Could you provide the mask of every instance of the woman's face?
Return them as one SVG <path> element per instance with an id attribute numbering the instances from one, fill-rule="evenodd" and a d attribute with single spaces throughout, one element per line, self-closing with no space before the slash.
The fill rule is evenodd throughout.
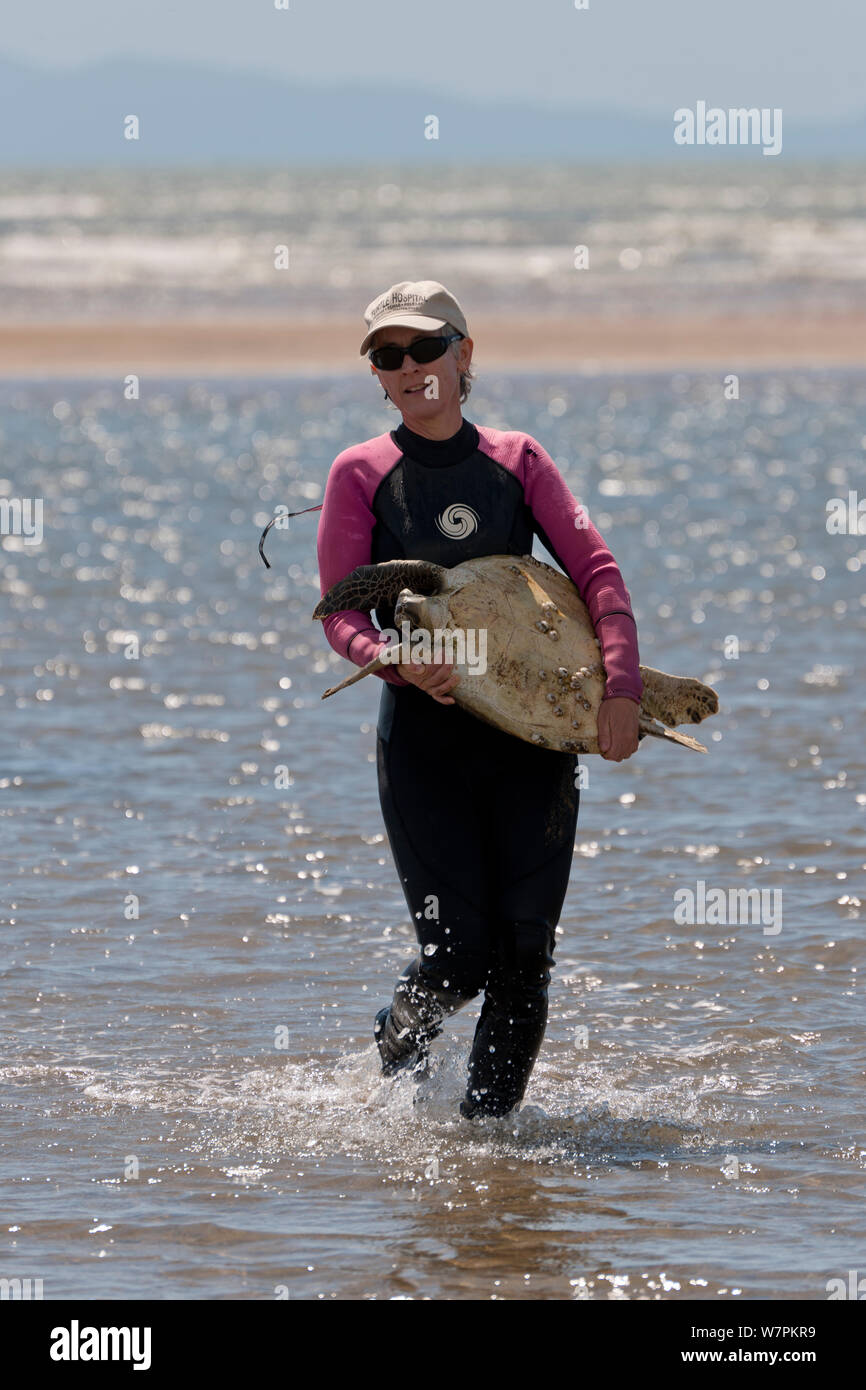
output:
<path id="1" fill-rule="evenodd" d="M 393 403 L 403 414 L 407 413 L 417 419 L 430 419 L 459 407 L 460 372 L 469 366 L 472 354 L 472 339 L 464 338 L 448 347 L 443 355 L 431 362 L 419 364 L 406 354 L 401 367 L 391 371 L 378 370 L 371 364 L 371 372 L 376 375 Z M 379 347 L 391 344 L 406 347 L 420 338 L 442 336 L 447 330 L 421 330 L 399 325 L 377 331 L 372 347 Z"/>

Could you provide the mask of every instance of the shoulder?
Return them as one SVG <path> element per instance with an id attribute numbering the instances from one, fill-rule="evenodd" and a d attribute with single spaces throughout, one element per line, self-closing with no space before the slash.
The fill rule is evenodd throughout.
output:
<path id="1" fill-rule="evenodd" d="M 520 431 L 504 431 L 485 426 L 476 426 L 479 434 L 479 449 L 511 470 L 525 475 L 527 480 L 534 474 L 554 467 L 551 457 L 539 442 L 530 434 Z"/>
<path id="2" fill-rule="evenodd" d="M 479 437 L 479 450 L 508 468 L 515 469 L 520 465 L 529 447 L 536 444 L 531 436 L 519 431 L 500 430 L 487 426 L 476 425 Z"/>
<path id="3" fill-rule="evenodd" d="M 329 473 L 329 481 L 343 482 L 353 477 L 361 480 L 368 479 L 378 481 L 386 470 L 391 467 L 399 456 L 399 450 L 390 437 L 390 432 L 380 435 L 350 446 L 337 455 L 332 464 Z"/>
<path id="4" fill-rule="evenodd" d="M 393 458 L 399 451 L 390 436 L 390 431 L 348 447 L 336 456 L 332 465 L 332 469 L 345 470 L 350 469 L 354 466 L 374 465 L 383 457 Z"/>

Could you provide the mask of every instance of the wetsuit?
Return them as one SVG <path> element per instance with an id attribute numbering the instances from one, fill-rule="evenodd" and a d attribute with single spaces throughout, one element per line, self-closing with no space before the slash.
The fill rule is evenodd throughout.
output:
<path id="1" fill-rule="evenodd" d="M 504 1114 L 521 1100 L 544 1034 L 554 938 L 569 878 L 578 808 L 574 755 L 535 747 L 482 722 L 456 705 L 444 706 L 385 666 L 377 734 L 378 780 L 383 817 L 421 950 L 398 980 L 392 1004 L 377 1017 L 376 1035 L 386 1072 L 422 1058 L 445 1017 L 482 992 L 486 995 L 472 1046 L 464 1113 Z M 534 534 L 577 585 L 597 629 L 606 670 L 605 698 L 619 694 L 640 702 L 637 637 L 628 593 L 612 556 L 544 449 L 528 434 L 477 427 L 465 419 L 457 433 L 445 441 L 429 441 L 401 425 L 393 431 L 348 449 L 334 461 L 328 480 L 319 532 L 319 567 L 323 593 L 358 565 L 400 558 L 423 559 L 450 567 L 487 554 L 530 554 Z M 385 604 L 376 611 L 378 629 L 361 610 L 343 611 L 324 620 L 325 632 L 335 651 L 364 666 L 384 642 L 379 628 L 395 628 L 393 608 Z"/>

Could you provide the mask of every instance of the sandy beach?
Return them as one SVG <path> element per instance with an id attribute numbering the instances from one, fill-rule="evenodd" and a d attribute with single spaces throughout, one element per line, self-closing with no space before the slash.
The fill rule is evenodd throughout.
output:
<path id="1" fill-rule="evenodd" d="M 624 371 L 714 367 L 731 372 L 750 367 L 805 367 L 860 366 L 866 362 L 866 314 L 753 316 L 633 319 L 601 318 L 478 317 L 472 321 L 476 370 L 529 370 Z M 110 376 L 134 373 L 240 375 L 361 372 L 365 368 L 357 353 L 364 325 L 352 319 L 222 319 L 200 320 L 11 322 L 0 325 L 0 376 L 8 378 Z"/>

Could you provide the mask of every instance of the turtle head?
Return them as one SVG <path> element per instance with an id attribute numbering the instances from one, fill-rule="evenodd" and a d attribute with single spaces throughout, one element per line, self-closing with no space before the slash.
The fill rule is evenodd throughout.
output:
<path id="1" fill-rule="evenodd" d="M 395 624 L 399 627 L 403 621 L 408 621 L 412 629 L 423 629 L 431 633 L 437 629 L 444 629 L 448 624 L 448 603 L 445 597 L 438 595 L 431 596 L 414 593 L 408 589 L 403 589 L 398 596 L 394 611 Z"/>

